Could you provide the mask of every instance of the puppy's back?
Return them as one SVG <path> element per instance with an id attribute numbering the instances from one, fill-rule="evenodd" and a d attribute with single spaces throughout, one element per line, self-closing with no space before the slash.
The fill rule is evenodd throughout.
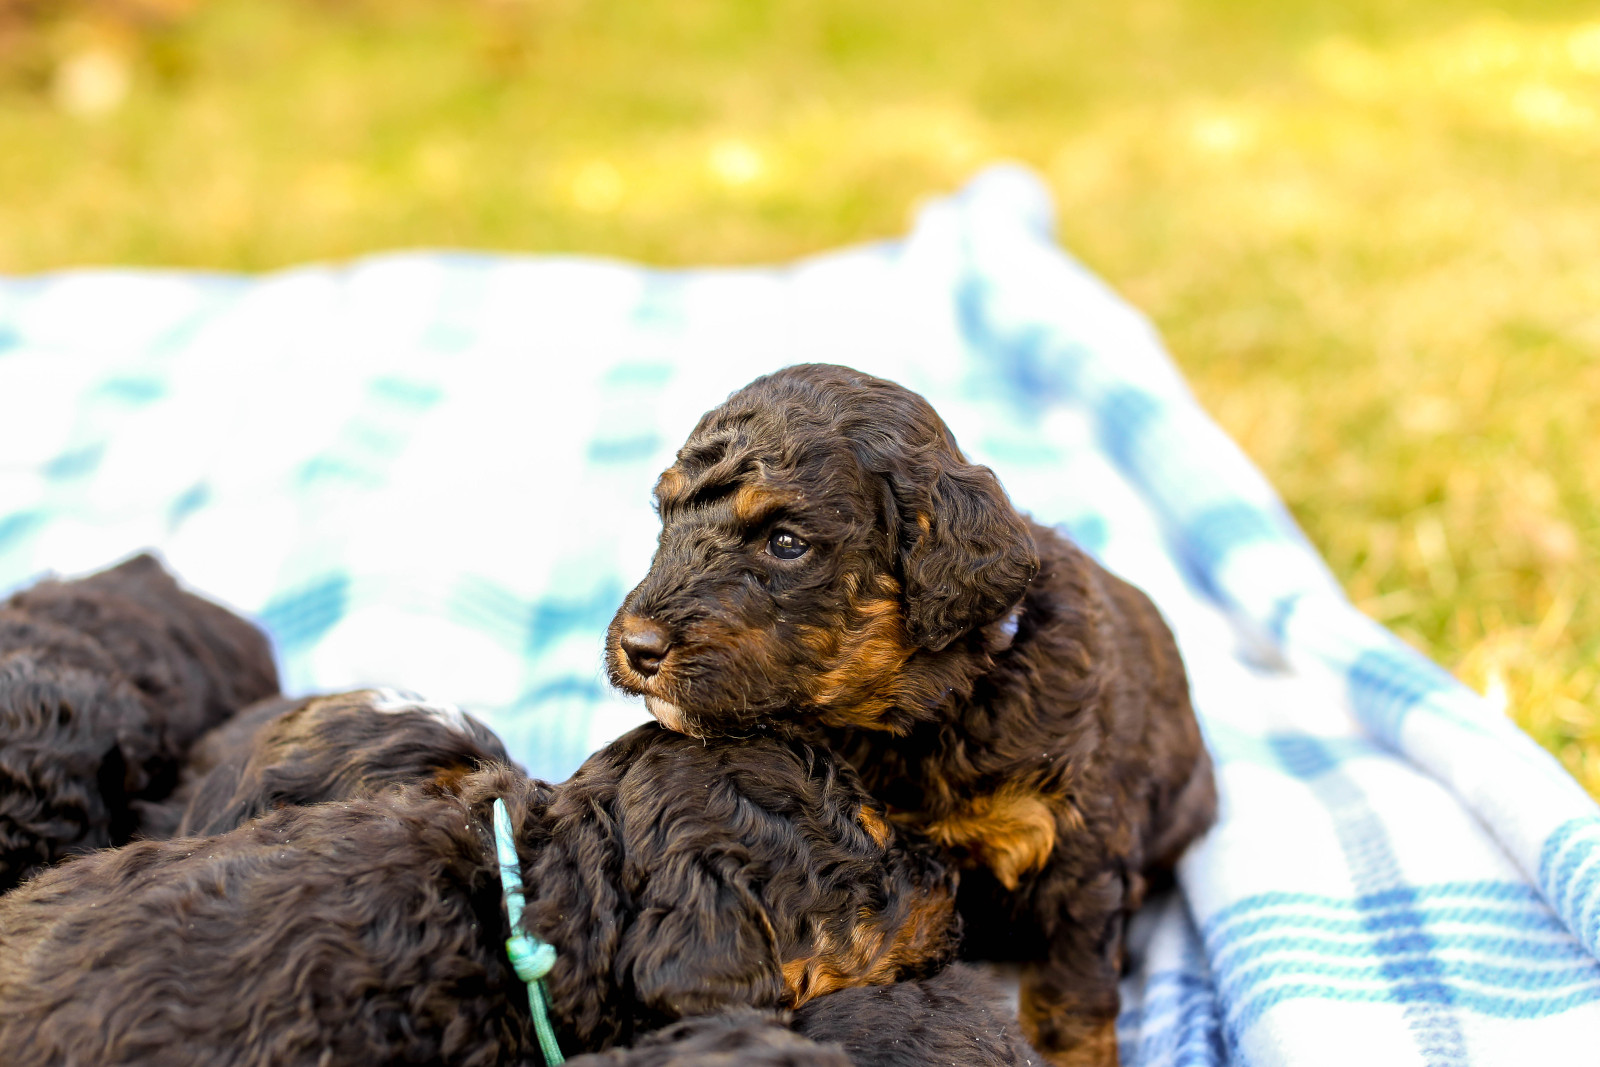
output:
<path id="1" fill-rule="evenodd" d="M 170 737 L 170 745 L 181 752 L 201 734 L 247 704 L 278 693 L 279 684 L 269 642 L 259 629 L 221 606 L 183 590 L 154 557 L 144 553 L 104 571 L 74 580 L 46 580 L 13 595 L 7 606 L 29 616 L 73 629 L 98 643 L 125 676 L 148 697 L 153 717 Z"/>
<path id="2" fill-rule="evenodd" d="M 499 1048 L 494 1036 L 526 1028 L 508 1010 L 521 986 L 503 958 L 500 907 L 486 832 L 453 798 L 412 790 L 374 799 L 277 811 L 224 836 L 165 842 L 142 842 L 64 863 L 0 899 L 0 1044 L 7 1064 L 111 1063 L 160 1065 L 448 1062 L 472 1063 Z"/>
<path id="3" fill-rule="evenodd" d="M 209 701 L 206 711 L 208 722 L 279 692 L 279 680 L 267 634 L 250 622 L 210 599 L 185 591 L 155 557 L 144 552 L 112 568 L 96 573 L 83 580 L 87 588 L 102 589 L 133 601 L 163 620 L 170 636 L 204 672 Z"/>

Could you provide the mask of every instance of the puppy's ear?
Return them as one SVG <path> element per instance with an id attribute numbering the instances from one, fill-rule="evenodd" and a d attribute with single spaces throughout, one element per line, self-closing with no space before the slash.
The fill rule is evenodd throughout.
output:
<path id="1" fill-rule="evenodd" d="M 625 936 L 617 958 L 617 971 L 630 979 L 641 1009 L 664 1020 L 717 1012 L 733 1006 L 779 1007 L 784 991 L 775 933 L 761 904 L 749 886 L 744 866 L 732 857 L 679 852 L 652 873 L 645 905 Z"/>
<path id="2" fill-rule="evenodd" d="M 933 463 L 933 478 L 914 492 L 902 495 L 901 560 L 908 634 L 917 645 L 937 652 L 962 633 L 995 620 L 1020 599 L 1039 567 L 1037 549 L 1027 524 L 1011 505 L 994 474 L 986 467 L 964 462 L 957 456 L 941 454 Z M 909 509 L 903 504 L 908 495 L 914 503 Z"/>

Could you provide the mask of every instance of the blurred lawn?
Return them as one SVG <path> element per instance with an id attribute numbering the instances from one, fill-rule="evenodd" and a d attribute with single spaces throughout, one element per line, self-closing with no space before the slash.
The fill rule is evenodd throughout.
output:
<path id="1" fill-rule="evenodd" d="M 1152 315 L 1205 403 L 1268 472 L 1358 603 L 1478 688 L 1507 694 L 1512 714 L 1600 794 L 1600 11 L 1592 4 L 1522 3 L 1516 17 L 1450 4 L 1368 0 L 1135 0 L 1119 5 L 1020 0 L 965 4 L 910 0 L 498 0 L 129 0 L 82 3 L 0 0 L 0 270 L 15 272 L 99 262 L 255 269 L 410 245 L 597 252 L 667 263 L 765 261 L 902 231 L 918 198 L 954 187 L 995 156 L 1020 158 L 1047 174 L 1060 200 L 1063 242 Z"/>

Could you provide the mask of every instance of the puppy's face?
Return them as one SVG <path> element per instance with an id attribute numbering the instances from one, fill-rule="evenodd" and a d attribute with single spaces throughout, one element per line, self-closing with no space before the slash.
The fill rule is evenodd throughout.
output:
<path id="1" fill-rule="evenodd" d="M 1030 533 L 989 470 L 966 462 L 945 425 L 920 395 L 840 366 L 802 365 L 756 380 L 705 416 L 655 488 L 663 530 L 650 572 L 626 599 L 608 631 L 608 671 L 615 686 L 644 696 L 651 713 L 667 727 L 698 736 L 743 732 L 796 714 L 829 725 L 900 731 L 960 683 L 959 654 L 984 643 L 961 639 L 1000 620 L 1018 600 L 1039 564 Z"/>

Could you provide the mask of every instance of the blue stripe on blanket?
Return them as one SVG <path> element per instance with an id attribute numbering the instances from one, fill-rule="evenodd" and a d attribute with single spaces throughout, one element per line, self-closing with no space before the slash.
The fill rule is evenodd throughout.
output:
<path id="1" fill-rule="evenodd" d="M 1575 916 L 1578 935 L 1591 954 L 1600 955 L 1600 816 L 1587 816 L 1568 821 L 1549 837 L 1541 855 L 1539 881 L 1547 896 L 1566 912 Z"/>
<path id="2" fill-rule="evenodd" d="M 1346 939 L 1281 933 L 1219 948 L 1217 957 L 1239 967 L 1274 954 L 1308 951 L 1330 959 L 1379 960 L 1415 953 L 1470 952 L 1503 959 L 1579 964 L 1593 972 L 1594 962 L 1588 953 L 1569 939 L 1547 940 L 1501 936 L 1483 932 L 1435 933 L 1425 939 L 1415 936 L 1408 921 L 1405 929 L 1394 935 L 1373 936 L 1373 927 L 1388 925 L 1389 916 L 1372 922 L 1351 922 L 1346 929 L 1351 935 L 1366 935 L 1365 939 Z M 1414 916 L 1428 926 L 1440 921 L 1470 921 L 1477 925 L 1488 925 L 1493 920 L 1481 913 L 1458 912 L 1454 917 L 1445 912 Z M 1294 921 L 1282 915 L 1274 917 L 1272 930 L 1294 929 Z M 1552 973 L 1537 969 L 1530 974 Z"/>
<path id="3" fill-rule="evenodd" d="M 1249 545 L 1281 539 L 1280 521 L 1252 503 L 1241 501 L 1227 501 L 1212 506 L 1191 519 L 1185 526 L 1185 539 L 1188 543 L 1190 560 L 1208 574 L 1218 572 L 1232 553 Z"/>
<path id="4" fill-rule="evenodd" d="M 447 609 L 451 618 L 491 637 L 505 649 L 522 649 L 531 645 L 534 634 L 531 621 L 538 612 L 538 602 L 518 597 L 491 579 L 470 574 L 457 583 L 452 592 Z"/>
<path id="5" fill-rule="evenodd" d="M 195 483 L 175 498 L 167 510 L 167 525 L 169 532 L 177 529 L 187 518 L 204 508 L 212 499 L 211 489 L 205 481 Z"/>
<path id="6" fill-rule="evenodd" d="M 1397 1004 L 1427 1016 L 1443 1009 L 1464 1009 L 1491 1019 L 1539 1019 L 1559 1015 L 1594 1000 L 1600 993 L 1600 978 L 1558 993 L 1523 995 L 1488 993 L 1448 986 L 1431 979 L 1419 983 L 1391 982 L 1363 987 L 1314 982 L 1291 982 L 1279 985 L 1262 985 L 1237 993 L 1242 999 L 1230 1007 L 1228 1028 L 1236 1041 L 1273 1008 L 1288 1001 L 1310 999 L 1337 1002 Z M 1420 1043 L 1424 1035 L 1419 1035 L 1419 1050 L 1426 1062 L 1469 1063 L 1464 1047 L 1453 1040 L 1437 1045 Z"/>
<path id="7" fill-rule="evenodd" d="M 0 552 L 4 552 L 16 545 L 43 524 L 44 516 L 36 511 L 16 511 L 0 518 Z"/>
<path id="8" fill-rule="evenodd" d="M 436 383 L 394 376 L 387 376 L 376 379 L 368 388 L 374 397 L 388 402 L 404 409 L 408 415 L 420 414 L 440 402 L 444 395 L 442 387 Z"/>
<path id="9" fill-rule="evenodd" d="M 111 378 L 99 386 L 99 391 L 105 395 L 131 406 L 140 406 L 151 403 L 163 397 L 166 393 L 166 384 L 158 378 L 137 376 Z"/>
<path id="10" fill-rule="evenodd" d="M 280 655 L 289 656 L 314 645 L 344 617 L 350 598 L 351 583 L 349 575 L 330 572 L 268 602 L 260 611 L 258 620 L 272 637 Z"/>
<path id="11" fill-rule="evenodd" d="M 1228 1062 L 1228 1054 L 1211 984 L 1206 978 L 1184 970 L 1153 972 L 1146 978 L 1141 1006 L 1126 1013 L 1118 1025 L 1122 1043 L 1135 1048 L 1123 1061 L 1132 1067 L 1158 1065 L 1178 1067 L 1210 1067 Z"/>
<path id="12" fill-rule="evenodd" d="M 1377 728 L 1381 736 L 1398 736 L 1405 716 L 1430 698 L 1454 691 L 1461 684 L 1436 666 L 1408 651 L 1374 647 L 1361 651 L 1346 670 L 1352 701 Z"/>
<path id="13" fill-rule="evenodd" d="M 1039 416 L 1054 405 L 1072 400 L 1076 392 L 1076 383 L 1072 372 L 1073 354 L 1070 348 L 1061 346 L 1058 338 L 1048 330 L 1027 327 L 1011 335 L 1006 334 L 990 319 L 995 287 L 977 271 L 963 275 L 955 294 L 956 313 L 963 336 L 972 349 L 986 358 L 996 373 L 997 382 L 1004 390 L 1008 405 L 1027 421 L 1036 422 Z"/>
<path id="14" fill-rule="evenodd" d="M 574 599 L 543 599 L 530 605 L 527 627 L 526 651 L 532 655 L 571 634 L 603 632 L 610 622 L 625 594 L 622 584 L 612 581 L 596 584 L 586 596 Z"/>
<path id="15" fill-rule="evenodd" d="M 101 441 L 76 448 L 58 455 L 41 466 L 40 473 L 47 479 L 53 481 L 66 481 L 86 477 L 92 473 L 99 464 L 105 452 L 105 443 Z"/>
<path id="16" fill-rule="evenodd" d="M 1542 929 L 1557 933 L 1565 929 L 1540 894 L 1524 884 L 1509 881 L 1479 880 L 1405 886 L 1351 897 L 1299 892 L 1274 892 L 1251 895 L 1219 910 L 1202 928 L 1207 937 L 1221 936 L 1231 924 L 1248 921 L 1255 914 L 1270 909 L 1310 915 L 1354 911 L 1378 912 L 1411 907 L 1456 907 L 1460 901 L 1474 905 L 1473 914 L 1507 916 L 1505 923 L 1519 928 Z"/>
<path id="17" fill-rule="evenodd" d="M 1346 857 L 1350 879 L 1358 894 L 1397 890 L 1406 885 L 1385 824 L 1354 780 L 1346 775 L 1320 742 L 1308 736 L 1281 739 L 1276 743 L 1285 770 L 1297 768 L 1334 820 L 1334 834 Z M 1451 1009 L 1455 1000 L 1443 961 L 1438 959 L 1422 917 L 1403 896 L 1395 896 L 1396 908 L 1386 918 L 1403 923 L 1403 935 L 1393 941 L 1419 956 L 1407 959 L 1379 952 L 1379 965 L 1366 973 L 1388 985 L 1404 1006 L 1403 1012 L 1423 1060 L 1432 1067 L 1466 1063 L 1466 1047 L 1459 1022 Z M 1259 976 L 1288 970 L 1302 974 L 1328 974 L 1316 965 L 1261 967 L 1247 977 L 1236 962 L 1228 965 L 1213 959 L 1213 971 L 1219 976 L 1224 1001 L 1240 1005 L 1233 1013 L 1236 1021 L 1245 1018 L 1250 1000 L 1237 987 L 1261 981 Z M 1368 921 L 1369 935 L 1379 931 Z M 1359 977 L 1346 970 L 1341 977 Z"/>
<path id="18" fill-rule="evenodd" d="M 1448 1062 L 1465 1051 L 1455 1046 L 1449 1028 L 1437 1025 L 1437 1015 L 1447 1009 L 1501 1018 L 1533 1018 L 1563 1012 L 1600 992 L 1600 964 L 1576 946 L 1541 897 L 1517 883 L 1469 882 L 1398 888 L 1348 899 L 1328 895 L 1275 893 L 1243 900 L 1216 914 L 1203 930 L 1210 964 L 1219 977 L 1216 993 L 1229 1008 L 1229 1027 L 1235 1039 L 1270 1007 L 1296 997 L 1367 1001 L 1395 1000 L 1418 1012 L 1418 1025 L 1419 1048 L 1430 1061 Z"/>

